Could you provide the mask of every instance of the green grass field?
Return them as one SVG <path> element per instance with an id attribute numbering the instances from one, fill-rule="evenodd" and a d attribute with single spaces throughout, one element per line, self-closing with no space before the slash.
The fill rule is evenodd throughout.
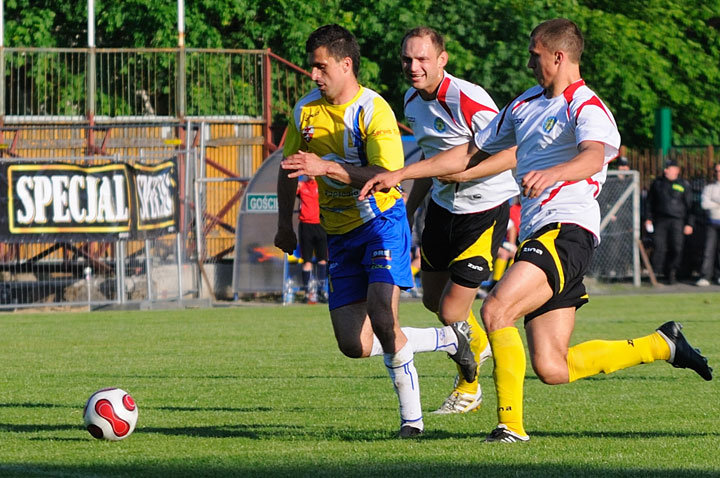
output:
<path id="1" fill-rule="evenodd" d="M 440 352 L 416 356 L 425 414 L 426 433 L 421 440 L 401 441 L 395 437 L 399 424 L 396 399 L 381 359 L 351 360 L 338 353 L 325 307 L 297 305 L 283 308 L 267 306 L 203 310 L 22 314 L 0 314 L 0 476 L 396 476 L 720 476 L 720 382 L 705 382 L 693 373 L 659 362 L 554 388 L 540 383 L 528 365 L 525 408 L 526 426 L 533 440 L 524 444 L 483 444 L 482 439 L 495 425 L 495 398 L 491 362 L 482 367 L 480 379 L 486 398 L 479 412 L 461 416 L 430 416 L 450 390 L 455 371 L 453 364 Z M 720 373 L 720 294 L 597 296 L 579 312 L 573 343 L 593 338 L 630 338 L 647 334 L 666 320 L 680 319 L 691 342 L 703 350 Z M 93 440 L 82 426 L 82 407 L 92 391 L 118 385 L 132 394 L 140 409 L 138 427 L 130 438 L 116 443 Z M 416 301 L 400 305 L 403 325 L 436 326 L 436 319 Z"/>

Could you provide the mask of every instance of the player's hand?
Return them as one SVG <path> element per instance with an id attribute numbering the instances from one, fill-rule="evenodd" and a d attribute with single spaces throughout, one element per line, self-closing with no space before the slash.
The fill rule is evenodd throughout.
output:
<path id="1" fill-rule="evenodd" d="M 550 187 L 558 181 L 558 176 L 549 169 L 547 170 L 529 171 L 523 178 L 522 182 L 523 194 L 529 198 L 538 198 L 546 189 Z"/>
<path id="2" fill-rule="evenodd" d="M 390 190 L 389 189 L 396 186 L 404 179 L 400 170 L 395 171 L 388 171 L 380 173 L 368 180 L 360 191 L 358 198 L 360 200 L 364 200 L 372 194 L 377 192 Z"/>
<path id="3" fill-rule="evenodd" d="M 286 170 L 290 170 L 294 171 L 287 175 L 290 178 L 296 178 L 302 175 L 317 176 L 323 176 L 327 174 L 328 166 L 328 161 L 324 160 L 315 154 L 299 151 L 298 152 L 284 159 L 281 163 L 281 167 Z"/>
<path id="4" fill-rule="evenodd" d="M 693 227 L 689 225 L 685 225 L 683 229 L 683 234 L 686 235 L 692 235 L 693 231 Z"/>
<path id="5" fill-rule="evenodd" d="M 274 245 L 285 252 L 291 254 L 294 252 L 297 245 L 297 238 L 295 233 L 292 227 L 283 226 L 285 227 L 279 227 L 274 240 Z"/>

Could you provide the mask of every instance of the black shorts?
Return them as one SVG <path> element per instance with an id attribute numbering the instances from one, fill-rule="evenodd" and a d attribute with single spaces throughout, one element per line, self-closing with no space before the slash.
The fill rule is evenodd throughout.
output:
<path id="1" fill-rule="evenodd" d="M 422 238 L 421 252 L 422 256 L 422 270 L 427 272 L 450 271 L 450 280 L 459 285 L 471 288 L 479 287 L 481 283 L 489 278 L 492 271 L 493 264 L 506 233 L 509 214 L 509 206 L 507 202 L 487 211 L 467 214 L 453 214 L 430 200 L 428 207 Z"/>
<path id="2" fill-rule="evenodd" d="M 300 222 L 298 229 L 301 254 L 301 258 L 306 262 L 312 261 L 314 255 L 319 260 L 327 261 L 328 257 L 328 249 L 327 236 L 323 227 L 319 224 L 306 223 Z"/>
<path id="3" fill-rule="evenodd" d="M 579 308 L 588 302 L 588 296 L 583 281 L 584 276 L 591 263 L 595 247 L 594 236 L 591 232 L 577 225 L 568 223 L 552 223 L 540 229 L 529 238 L 519 245 L 514 262 L 527 261 L 541 268 L 545 273 L 549 284 L 553 290 L 553 295 L 543 306 L 525 316 L 525 324 L 536 317 L 552 310 L 570 307 Z"/>

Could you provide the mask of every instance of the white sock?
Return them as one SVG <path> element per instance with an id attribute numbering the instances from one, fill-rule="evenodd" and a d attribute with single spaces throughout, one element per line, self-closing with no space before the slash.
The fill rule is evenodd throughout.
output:
<path id="1" fill-rule="evenodd" d="M 409 342 L 397 352 L 393 354 L 384 353 L 384 361 L 398 397 L 401 420 L 401 426 L 409 424 L 421 430 L 424 429 L 420 398 L 419 379 L 414 363 L 412 348 Z"/>
<path id="2" fill-rule="evenodd" d="M 448 326 L 440 328 L 424 328 L 402 327 L 402 330 L 411 345 L 413 353 L 418 353 L 440 351 L 446 352 L 452 355 L 457 352 L 457 339 L 454 331 Z M 377 356 L 385 353 L 377 337 L 373 335 L 373 342 L 370 356 Z"/>

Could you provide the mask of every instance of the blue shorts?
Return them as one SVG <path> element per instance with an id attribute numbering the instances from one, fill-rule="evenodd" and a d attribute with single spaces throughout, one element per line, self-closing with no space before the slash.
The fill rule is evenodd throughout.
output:
<path id="1" fill-rule="evenodd" d="M 367 223 L 345 234 L 328 235 L 329 261 L 328 273 L 329 279 L 329 310 L 366 300 L 368 284 L 374 282 L 383 282 L 396 285 L 403 289 L 411 288 L 414 284 L 410 265 L 411 261 L 410 253 L 411 239 L 404 203 L 399 200 L 392 208 Z"/>

